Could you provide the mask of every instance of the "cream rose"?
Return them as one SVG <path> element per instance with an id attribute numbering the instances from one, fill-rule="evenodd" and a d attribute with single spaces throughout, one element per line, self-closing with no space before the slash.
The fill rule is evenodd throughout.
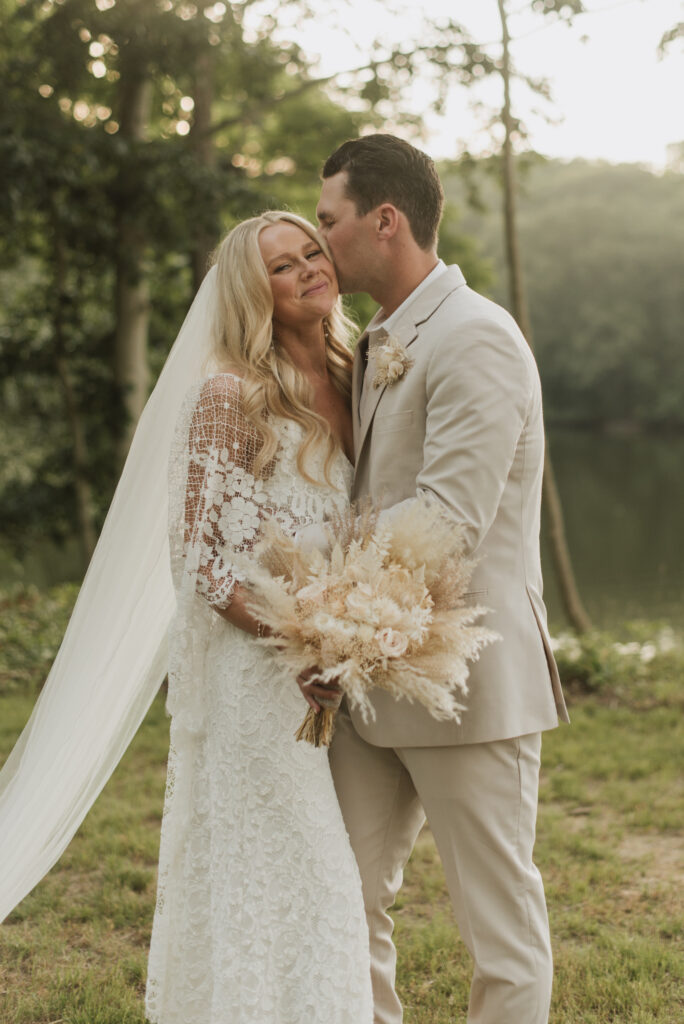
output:
<path id="1" fill-rule="evenodd" d="M 376 632 L 375 636 L 379 649 L 384 656 L 391 658 L 399 658 L 404 654 L 408 646 L 408 638 L 402 633 L 389 627 L 387 627 Z"/>

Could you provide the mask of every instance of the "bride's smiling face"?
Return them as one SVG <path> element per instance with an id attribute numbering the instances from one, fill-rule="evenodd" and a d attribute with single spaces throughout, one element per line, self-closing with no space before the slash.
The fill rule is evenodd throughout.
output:
<path id="1" fill-rule="evenodd" d="M 262 229 L 259 238 L 259 248 L 268 274 L 274 302 L 273 323 L 295 328 L 317 320 L 321 320 L 331 312 L 339 294 L 334 268 L 322 250 L 319 243 L 298 226 L 285 220 Z"/>

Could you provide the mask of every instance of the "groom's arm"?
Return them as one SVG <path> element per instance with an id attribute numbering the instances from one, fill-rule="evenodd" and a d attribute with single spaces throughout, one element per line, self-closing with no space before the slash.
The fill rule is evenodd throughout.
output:
<path id="1" fill-rule="evenodd" d="M 466 551 L 475 552 L 494 521 L 520 438 L 539 384 L 532 358 L 502 325 L 490 320 L 477 320 L 459 327 L 457 336 L 446 335 L 434 348 L 426 374 L 426 422 L 422 467 L 416 479 L 416 495 L 437 500 L 466 530 Z M 381 513 L 381 521 L 390 521 L 399 509 L 417 499 L 409 498 Z"/>

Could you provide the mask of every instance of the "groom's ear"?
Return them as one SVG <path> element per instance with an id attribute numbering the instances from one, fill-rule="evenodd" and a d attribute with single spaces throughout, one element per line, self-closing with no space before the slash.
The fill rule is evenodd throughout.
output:
<path id="1" fill-rule="evenodd" d="M 399 210 L 391 203 L 385 203 L 376 208 L 376 229 L 378 240 L 386 241 L 394 237 L 399 228 L 401 215 Z"/>

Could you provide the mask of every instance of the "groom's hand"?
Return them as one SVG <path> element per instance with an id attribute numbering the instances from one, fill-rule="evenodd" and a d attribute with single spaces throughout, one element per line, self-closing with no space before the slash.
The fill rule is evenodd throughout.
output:
<path id="1" fill-rule="evenodd" d="M 321 705 L 317 702 L 320 700 L 324 701 L 341 696 L 342 690 L 334 683 L 323 684 L 318 676 L 319 670 L 317 666 L 313 666 L 297 676 L 297 682 L 304 697 L 311 708 L 317 713 L 321 711 Z"/>

